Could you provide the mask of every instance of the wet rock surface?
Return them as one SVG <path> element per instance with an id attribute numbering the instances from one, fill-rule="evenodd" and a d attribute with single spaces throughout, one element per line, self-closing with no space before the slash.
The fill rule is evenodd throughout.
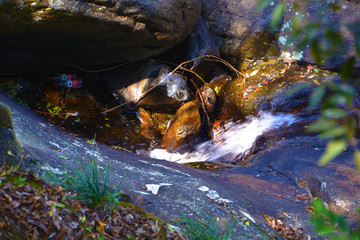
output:
<path id="1" fill-rule="evenodd" d="M 47 66 L 66 64 L 88 65 L 116 63 L 144 59 L 150 56 L 161 53 L 174 46 L 186 38 L 196 23 L 201 11 L 201 0 L 178 0 L 146 1 L 138 0 L 116 1 L 78 1 L 70 0 L 48 1 L 18 0 L 16 1 L 1 1 L 0 6 L 0 19 L 2 23 L 0 28 L 1 58 L 1 69 L 8 71 L 35 71 L 35 67 L 43 69 Z"/>
<path id="2" fill-rule="evenodd" d="M 354 220 L 356 210 L 360 202 L 358 198 L 360 194 L 360 177 L 354 165 L 352 158 L 352 152 L 344 152 L 331 163 L 323 167 L 317 167 L 317 161 L 324 152 L 324 148 L 312 147 L 310 140 L 309 146 L 273 147 L 258 153 L 249 160 L 248 168 L 255 167 L 269 181 L 287 181 L 293 185 L 305 189 L 313 197 L 319 197 L 328 204 L 331 210 L 338 213 L 347 215 Z M 288 180 L 278 180 L 282 178 Z"/>
<path id="3" fill-rule="evenodd" d="M 199 109 L 200 107 L 197 101 L 191 101 L 187 103 L 180 107 L 172 119 L 169 126 L 166 131 L 163 137 L 162 142 L 162 146 L 171 152 L 175 150 L 185 143 L 191 142 L 200 132 L 201 127 L 202 123 L 201 122 L 201 118 Z"/>
<path id="4" fill-rule="evenodd" d="M 219 96 L 221 106 L 222 116 L 231 115 L 236 112 L 235 119 L 241 119 L 248 115 L 255 115 L 260 111 L 264 111 L 269 110 L 273 111 L 288 112 L 304 109 L 308 106 L 310 94 L 319 83 L 325 83 L 331 81 L 340 81 L 336 73 L 330 73 L 326 71 L 314 72 L 312 66 L 303 66 L 295 64 L 289 66 L 285 63 L 279 62 L 277 63 L 271 63 L 250 68 L 244 73 L 244 77 L 237 78 L 223 86 L 220 91 Z"/>
<path id="5" fill-rule="evenodd" d="M 132 202 L 157 215 L 167 220 L 172 220 L 174 215 L 189 214 L 200 215 L 199 209 L 219 218 L 231 221 L 232 216 L 245 221 L 255 221 L 259 226 L 268 231 L 272 231 L 268 226 L 264 214 L 270 217 L 281 218 L 284 223 L 294 226 L 301 231 L 311 235 L 313 230 L 308 219 L 310 213 L 306 210 L 312 197 L 320 196 L 335 210 L 351 215 L 355 206 L 359 204 L 358 194 L 360 181 L 359 176 L 354 168 L 351 153 L 345 152 L 335 161 L 324 167 L 318 167 L 317 162 L 319 157 L 324 150 L 324 146 L 294 147 L 294 142 L 289 139 L 284 140 L 278 145 L 257 153 L 250 160 L 247 167 L 239 167 L 210 172 L 200 171 L 176 164 L 144 157 L 129 153 L 114 150 L 101 144 L 96 144 L 95 149 L 93 145 L 80 138 L 75 138 L 60 129 L 54 127 L 33 113 L 4 96 L 0 94 L 0 101 L 9 105 L 13 114 L 15 131 L 27 157 L 34 161 L 41 162 L 40 166 L 50 169 L 61 169 L 62 164 L 69 166 L 78 166 L 74 159 L 85 161 L 93 156 L 97 157 L 100 165 L 110 164 L 111 183 L 115 184 L 126 174 L 121 190 L 130 195 Z M 236 228 L 235 239 L 241 239 L 242 233 L 251 238 L 260 238 L 264 236 L 251 223 L 249 227 L 240 221 Z M 155 195 L 152 191 L 142 190 L 146 184 L 160 185 Z M 290 148 L 285 144 L 293 144 Z"/>
<path id="6" fill-rule="evenodd" d="M 197 93 L 197 98 L 202 107 L 203 110 L 206 111 L 207 114 L 211 114 L 214 112 L 217 102 L 217 97 L 215 91 L 211 88 L 209 84 L 205 84 Z"/>

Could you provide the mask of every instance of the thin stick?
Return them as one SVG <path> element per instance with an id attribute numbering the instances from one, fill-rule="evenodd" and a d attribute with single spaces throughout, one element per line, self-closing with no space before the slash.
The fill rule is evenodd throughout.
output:
<path id="1" fill-rule="evenodd" d="M 173 71 L 171 71 L 169 75 L 174 73 L 178 70 L 181 69 L 192 73 L 197 76 L 200 80 L 204 82 L 204 84 L 207 84 L 198 74 L 191 70 L 182 67 L 184 65 L 197 60 L 202 59 L 209 61 L 216 61 L 222 63 L 233 71 L 234 71 L 237 76 L 243 76 L 243 74 L 226 61 L 214 55 L 204 55 L 193 59 L 183 62 L 176 67 Z M 98 113 L 85 113 L 88 114 L 103 114 L 112 111 L 129 103 L 144 96 L 159 85 L 161 83 L 158 83 L 143 93 L 138 97 L 136 97 L 127 102 L 123 103 L 105 111 Z M 109 68 L 96 71 L 90 71 L 82 68 L 75 65 L 66 63 L 66 64 L 71 65 L 80 69 L 81 70 L 88 72 L 101 72 L 113 69 L 130 63 L 132 62 L 125 62 L 127 63 L 120 64 Z M 139 72 L 137 72 L 131 77 L 127 80 L 125 84 L 133 77 L 133 76 Z M 124 88 L 120 91 L 123 92 Z"/>
<path id="2" fill-rule="evenodd" d="M 116 65 L 108 68 L 97 70 L 88 70 L 74 64 L 70 63 L 62 63 L 60 64 L 72 66 L 82 71 L 90 73 L 96 73 L 112 70 L 116 68 L 124 66 L 131 63 L 136 62 L 136 60 L 132 60 L 134 61 L 130 61 L 119 64 Z"/>

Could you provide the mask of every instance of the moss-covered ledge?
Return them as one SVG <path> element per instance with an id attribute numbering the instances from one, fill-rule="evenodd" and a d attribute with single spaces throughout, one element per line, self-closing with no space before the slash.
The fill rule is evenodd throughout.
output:
<path id="1" fill-rule="evenodd" d="M 0 164 L 5 162 L 11 166 L 18 164 L 21 157 L 21 148 L 16 138 L 13 125 L 12 118 L 10 110 L 8 106 L 0 102 Z"/>

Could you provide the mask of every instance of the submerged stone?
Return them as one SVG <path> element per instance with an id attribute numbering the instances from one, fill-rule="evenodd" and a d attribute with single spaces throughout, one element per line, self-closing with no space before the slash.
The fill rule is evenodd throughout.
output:
<path id="1" fill-rule="evenodd" d="M 212 114 L 216 106 L 217 101 L 217 97 L 215 91 L 207 84 L 205 84 L 202 88 L 197 91 L 197 98 L 203 109 L 208 114 Z"/>
<path id="2" fill-rule="evenodd" d="M 156 121 L 145 109 L 141 108 L 140 107 L 137 111 L 137 116 L 141 122 L 141 135 L 148 139 L 152 140 L 156 140 L 161 138 L 161 135 L 159 125 Z"/>
<path id="3" fill-rule="evenodd" d="M 181 107 L 179 109 L 176 113 L 172 120 L 171 119 L 170 125 L 166 131 L 161 143 L 164 148 L 171 152 L 175 150 L 185 143 L 188 143 L 200 133 L 201 125 L 201 118 L 197 101 L 192 101 L 187 103 L 186 103 Z"/>

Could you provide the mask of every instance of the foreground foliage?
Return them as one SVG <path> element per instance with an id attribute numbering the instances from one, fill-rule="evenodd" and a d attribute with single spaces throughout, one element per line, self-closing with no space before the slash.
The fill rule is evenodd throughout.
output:
<path id="1" fill-rule="evenodd" d="M 59 186 L 52 185 L 35 176 L 30 172 L 21 172 L 3 165 L 0 169 L 0 239 L 22 240 L 23 239 L 139 239 L 184 239 L 175 230 L 170 230 L 165 223 L 155 217 L 128 203 L 120 202 L 114 207 L 112 216 L 110 216 L 110 211 L 95 211 L 82 202 L 72 197 Z"/>
<path id="2" fill-rule="evenodd" d="M 338 215 L 331 211 L 326 208 L 323 202 L 319 199 L 312 200 L 313 213 L 310 220 L 314 225 L 316 231 L 319 235 L 329 237 L 333 240 L 356 240 L 360 239 L 360 216 L 358 222 L 358 226 L 356 229 L 352 230 L 348 221 L 345 216 Z M 358 209 L 358 217 L 360 214 L 360 206 Z"/>
<path id="3" fill-rule="evenodd" d="M 205 215 L 198 219 L 196 218 L 189 218 L 185 216 L 181 216 L 178 223 L 184 227 L 184 232 L 190 240 L 226 240 L 230 239 L 231 234 L 235 227 L 236 223 L 235 219 L 229 227 L 226 223 L 220 224 L 215 217 L 211 218 L 205 213 L 203 214 Z"/>
<path id="4" fill-rule="evenodd" d="M 306 6 L 314 3 L 310 1 L 306 0 L 302 8 L 299 3 L 290 5 L 300 13 L 295 15 L 291 22 L 291 27 L 292 33 L 289 37 L 289 42 L 297 47 L 297 51 L 301 51 L 307 44 L 310 47 L 312 56 L 315 61 L 320 67 L 325 65 L 332 58 L 336 56 L 342 56 L 346 58 L 339 70 L 343 82 L 331 82 L 325 85 L 320 85 L 312 94 L 309 106 L 311 110 L 320 109 L 320 118 L 310 126 L 309 131 L 320 133 L 320 137 L 329 139 L 325 153 L 321 157 L 319 161 L 319 165 L 324 165 L 342 153 L 348 146 L 353 151 L 354 162 L 360 172 L 360 152 L 357 146 L 356 131 L 360 127 L 358 121 L 359 116 L 358 111 L 353 105 L 357 89 L 360 83 L 360 80 L 353 76 L 356 70 L 355 64 L 360 58 L 360 22 L 331 24 L 329 20 L 325 17 L 316 22 L 307 22 L 304 13 L 306 13 Z M 273 10 L 270 26 L 274 32 L 280 29 L 282 20 L 286 11 L 287 1 L 280 0 Z M 344 29 L 352 35 L 356 44 L 354 53 L 349 52 L 344 40 L 344 32 L 340 29 Z M 333 1 L 326 1 L 334 14 L 338 11 L 342 11 L 340 4 Z M 258 6 L 258 11 L 261 11 L 271 4 L 272 0 L 260 0 Z M 325 2 L 325 0 L 317 0 L 317 2 Z"/>
<path id="5" fill-rule="evenodd" d="M 104 169 L 100 169 L 98 165 L 98 159 L 95 157 L 88 162 L 81 161 L 81 159 L 76 159 L 80 166 L 79 168 L 75 169 L 69 167 L 65 167 L 61 176 L 50 171 L 45 172 L 44 177 L 45 180 L 54 184 L 62 186 L 66 190 L 77 192 L 76 198 L 84 202 L 90 207 L 95 209 L 101 206 L 103 210 L 109 208 L 111 216 L 117 204 L 122 200 L 126 199 L 126 196 L 119 191 L 124 178 L 122 178 L 116 189 L 109 183 L 110 178 L 109 171 L 110 165 L 108 164 Z"/>

